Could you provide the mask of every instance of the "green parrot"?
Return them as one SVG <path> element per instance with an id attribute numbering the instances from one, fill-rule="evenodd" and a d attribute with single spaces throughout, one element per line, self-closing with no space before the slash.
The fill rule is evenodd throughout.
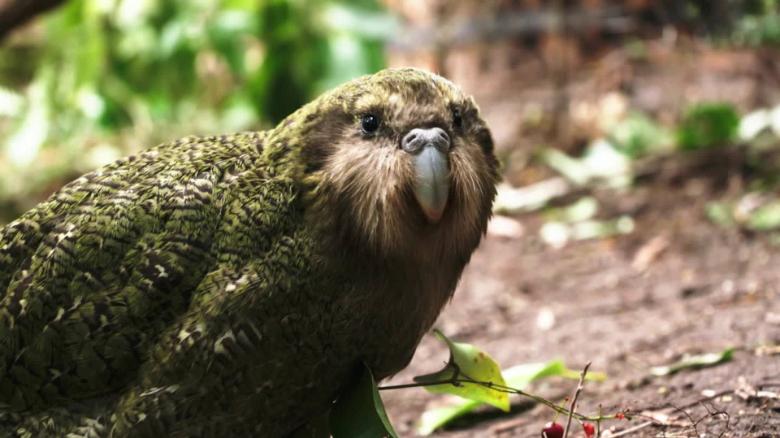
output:
<path id="1" fill-rule="evenodd" d="M 491 135 L 473 100 L 443 77 L 415 69 L 391 69 L 350 81 L 297 110 L 272 130 L 206 137 L 188 137 L 146 150 L 80 177 L 0 231 L 0 436 L 43 437 L 286 437 L 327 411 L 365 364 L 379 380 L 404 368 L 454 290 L 462 271 L 486 230 L 498 176 Z"/>

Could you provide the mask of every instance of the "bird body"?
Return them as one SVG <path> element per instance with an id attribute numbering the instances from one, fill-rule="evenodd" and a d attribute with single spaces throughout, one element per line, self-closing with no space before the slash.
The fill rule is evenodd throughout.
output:
<path id="1" fill-rule="evenodd" d="M 489 133 L 473 102 L 445 79 L 414 69 L 388 70 L 350 82 L 318 98 L 269 131 L 209 137 L 189 137 L 128 157 L 77 179 L 0 231 L 0 436 L 42 436 L 286 436 L 324 412 L 365 362 L 379 379 L 403 369 L 453 291 L 462 270 L 484 231 L 495 191 L 496 165 Z"/>

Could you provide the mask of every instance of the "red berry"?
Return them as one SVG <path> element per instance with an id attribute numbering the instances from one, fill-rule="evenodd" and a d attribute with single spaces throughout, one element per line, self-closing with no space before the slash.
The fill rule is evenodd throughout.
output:
<path id="1" fill-rule="evenodd" d="M 595 434 L 595 429 L 594 425 L 590 423 L 585 422 L 581 424 L 583 425 L 582 426 L 585 434 L 587 438 L 592 438 Z"/>
<path id="2" fill-rule="evenodd" d="M 555 422 L 551 422 L 546 424 L 542 431 L 541 438 L 562 438 L 564 433 L 563 426 Z"/>
<path id="3" fill-rule="evenodd" d="M 615 415 L 616 420 L 617 419 L 620 420 L 624 420 L 625 418 L 625 414 L 622 412 L 620 412 Z"/>

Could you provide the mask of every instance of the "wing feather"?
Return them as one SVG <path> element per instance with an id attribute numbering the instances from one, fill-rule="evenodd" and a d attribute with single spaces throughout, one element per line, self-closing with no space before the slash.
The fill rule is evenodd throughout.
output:
<path id="1" fill-rule="evenodd" d="M 240 134 L 232 136 L 182 139 L 127 158 L 75 180 L 53 196 L 0 231 L 0 404 L 17 411 L 54 405 L 65 400 L 88 398 L 118 390 L 132 379 L 160 334 L 189 307 L 193 291 L 216 263 L 215 238 L 225 220 L 224 205 L 239 195 L 232 193 L 242 174 L 252 173 L 262 135 Z"/>

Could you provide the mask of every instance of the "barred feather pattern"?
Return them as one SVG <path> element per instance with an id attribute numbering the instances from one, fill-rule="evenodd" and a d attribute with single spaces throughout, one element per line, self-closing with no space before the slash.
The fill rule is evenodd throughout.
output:
<path id="1" fill-rule="evenodd" d="M 76 180 L 48 201 L 3 229 L 0 271 L 5 292 L 0 309 L 1 396 L 6 424 L 27 418 L 14 428 L 22 435 L 39 436 L 47 430 L 58 436 L 70 422 L 74 434 L 112 430 L 117 436 L 161 436 L 175 428 L 182 437 L 231 433 L 241 436 L 280 432 L 244 425 L 235 419 L 247 415 L 272 418 L 282 402 L 268 395 L 276 383 L 310 381 L 309 372 L 330 372 L 306 361 L 290 361 L 288 356 L 303 348 L 314 348 L 310 355 L 295 354 L 297 359 L 310 357 L 325 365 L 324 352 L 305 344 L 307 330 L 318 331 L 303 320 L 307 308 L 316 313 L 319 324 L 334 324 L 319 313 L 330 304 L 307 299 L 303 282 L 312 266 L 306 237 L 299 230 L 298 212 L 292 211 L 293 183 L 265 172 L 270 167 L 259 165 L 262 135 L 244 134 L 233 136 L 185 139 L 147 151 Z M 290 387 L 284 399 L 303 400 L 294 392 L 305 390 Z M 241 387 L 253 387 L 252 397 L 236 396 Z M 126 387 L 133 388 L 119 397 L 105 396 Z M 295 379 L 293 363 L 305 373 Z M 74 414 L 70 419 L 62 407 L 69 406 Z"/>
<path id="2" fill-rule="evenodd" d="M 286 436 L 326 411 L 363 362 L 381 378 L 402 369 L 454 289 L 461 272 L 485 229 L 497 175 L 489 133 L 470 100 L 442 78 L 415 70 L 390 70 L 354 81 L 312 102 L 269 131 L 207 137 L 189 137 L 153 148 L 80 177 L 0 231 L 0 437 L 149 437 Z M 384 173 L 366 171 L 362 177 L 393 176 L 398 192 L 392 196 L 372 188 L 381 181 L 360 181 L 347 188 L 334 185 L 333 162 L 368 159 L 349 151 L 370 141 L 356 135 L 354 110 L 367 96 L 391 106 L 385 113 L 403 114 L 398 129 L 407 129 L 415 114 L 443 124 L 444 117 L 429 115 L 457 102 L 473 126 L 456 136 L 458 150 L 453 157 L 453 204 L 440 229 L 433 230 L 408 200 L 406 166 L 392 164 L 405 158 L 382 144 Z M 395 214 L 382 228 L 370 207 L 344 204 L 366 198 L 365 193 L 380 193 L 395 204 L 382 204 L 384 214 Z M 363 190 L 359 197 L 338 190 Z M 365 231 L 385 233 L 379 238 L 364 235 Z"/>

